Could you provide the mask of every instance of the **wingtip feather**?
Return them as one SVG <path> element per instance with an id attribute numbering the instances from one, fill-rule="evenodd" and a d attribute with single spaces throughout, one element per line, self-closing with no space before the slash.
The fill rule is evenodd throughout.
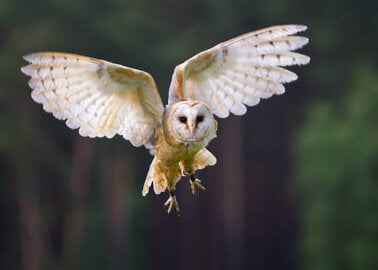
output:
<path id="1" fill-rule="evenodd" d="M 35 59 L 35 58 L 38 53 L 32 53 L 24 55 L 21 57 L 26 61 L 30 63 L 33 63 L 33 59 Z"/>
<path id="2" fill-rule="evenodd" d="M 294 35 L 300 32 L 303 32 L 307 30 L 309 28 L 305 25 L 299 24 L 291 24 L 287 25 L 282 25 L 283 28 L 291 28 L 292 33 L 288 34 L 290 35 Z"/>
<path id="3" fill-rule="evenodd" d="M 308 27 L 305 25 L 297 24 L 299 25 L 295 25 L 298 29 L 299 32 L 306 31 Z"/>
<path id="4" fill-rule="evenodd" d="M 34 76 L 36 72 L 35 71 L 35 67 L 34 69 L 31 63 L 30 65 L 27 65 L 20 68 L 21 72 L 28 76 L 32 77 Z"/>
<path id="5" fill-rule="evenodd" d="M 25 75 L 29 75 L 27 73 L 27 68 L 26 67 L 28 66 L 24 66 L 20 68 L 21 72 L 25 74 Z"/>
<path id="6" fill-rule="evenodd" d="M 302 59 L 301 60 L 298 64 L 299 65 L 305 65 L 309 63 L 310 63 L 311 59 L 310 57 L 306 55 L 302 55 Z"/>

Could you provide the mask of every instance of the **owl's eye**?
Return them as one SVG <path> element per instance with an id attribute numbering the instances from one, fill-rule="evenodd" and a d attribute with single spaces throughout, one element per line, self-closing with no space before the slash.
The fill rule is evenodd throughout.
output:
<path id="1" fill-rule="evenodd" d="M 200 123 L 204 120 L 204 116 L 202 115 L 198 115 L 196 118 L 196 122 L 199 123 Z"/>
<path id="2" fill-rule="evenodd" d="M 186 123 L 187 121 L 187 117 L 183 116 L 181 116 L 178 118 L 181 123 Z"/>

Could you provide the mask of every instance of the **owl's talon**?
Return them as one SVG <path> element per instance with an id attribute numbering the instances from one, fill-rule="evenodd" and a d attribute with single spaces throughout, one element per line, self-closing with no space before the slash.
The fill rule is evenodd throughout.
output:
<path id="1" fill-rule="evenodd" d="M 177 213 L 179 217 L 180 215 L 180 209 L 175 195 L 170 195 L 170 196 L 166 202 L 165 202 L 164 206 L 168 206 L 167 214 L 168 213 L 169 215 L 171 211 L 174 206 Z"/>
<path id="2" fill-rule="evenodd" d="M 195 177 L 193 181 L 191 177 L 190 181 L 191 189 L 194 196 L 199 188 L 200 190 L 204 191 L 207 189 L 201 184 L 201 180 L 200 180 L 196 178 Z"/>

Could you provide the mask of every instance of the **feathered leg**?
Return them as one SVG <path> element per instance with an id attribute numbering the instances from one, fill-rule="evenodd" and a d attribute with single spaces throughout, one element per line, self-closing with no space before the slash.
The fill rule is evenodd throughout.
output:
<path id="1" fill-rule="evenodd" d="M 206 191 L 205 190 L 207 189 L 201 184 L 201 180 L 198 179 L 195 174 L 196 170 L 199 170 L 204 168 L 207 166 L 211 166 L 216 164 L 216 159 L 212 153 L 210 152 L 205 148 L 201 150 L 192 158 L 193 159 L 183 161 L 180 165 L 182 168 L 183 172 L 189 176 L 190 184 L 191 189 L 193 194 L 196 194 L 198 190 Z"/>
<path id="2" fill-rule="evenodd" d="M 193 195 L 196 194 L 197 190 L 199 189 L 203 191 L 207 190 L 206 189 L 201 183 L 201 180 L 198 179 L 194 173 L 190 175 L 189 174 L 190 184 Z"/>
<path id="3" fill-rule="evenodd" d="M 176 198 L 176 192 L 175 194 L 177 180 L 178 181 L 179 180 L 182 174 L 181 175 L 181 170 L 179 166 L 179 164 L 170 164 L 166 169 L 166 180 L 167 186 L 169 193 L 169 197 L 167 201 L 166 201 L 164 205 L 169 207 L 167 211 L 169 215 L 174 207 L 177 213 L 179 217 L 180 215 L 180 208 Z"/>
<path id="4" fill-rule="evenodd" d="M 181 176 L 181 170 L 178 165 L 169 167 L 165 166 L 160 160 L 155 157 L 152 162 L 147 176 L 145 182 L 142 192 L 143 196 L 146 196 L 152 184 L 156 194 L 159 194 L 167 189 L 168 189 L 170 198 L 163 204 L 168 207 L 168 213 L 171 213 L 173 206 L 179 215 L 180 209 L 176 198 L 175 191 L 176 180 Z M 174 180 L 168 180 L 172 178 Z"/>

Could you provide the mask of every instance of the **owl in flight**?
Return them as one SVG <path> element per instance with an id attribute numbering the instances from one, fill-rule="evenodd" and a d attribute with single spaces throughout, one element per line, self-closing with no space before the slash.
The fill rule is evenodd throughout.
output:
<path id="1" fill-rule="evenodd" d="M 306 26 L 298 25 L 283 25 L 271 27 L 248 33 L 219 44 L 194 56 L 175 68 L 169 89 L 168 104 L 164 107 L 154 80 L 151 75 L 143 71 L 97 59 L 67 53 L 43 52 L 26 55 L 24 59 L 31 64 L 21 68 L 22 72 L 31 77 L 29 84 L 32 90 L 31 95 L 34 101 L 43 105 L 43 109 L 52 114 L 58 119 L 65 120 L 68 127 L 72 129 L 78 129 L 81 136 L 113 138 L 117 133 L 136 146 L 145 146 L 154 157 L 149 169 L 142 191 L 143 197 L 147 194 L 152 184 L 156 195 L 168 190 L 169 197 L 165 204 L 169 214 L 174 207 L 178 214 L 180 210 L 175 194 L 176 184 L 184 174 L 189 177 L 192 193 L 205 189 L 196 175 L 196 171 L 215 164 L 217 159 L 206 148 L 209 142 L 216 137 L 217 123 L 214 117 L 227 118 L 230 112 L 235 115 L 242 115 L 246 113 L 246 106 L 253 106 L 258 104 L 261 98 L 266 99 L 275 94 L 279 95 L 285 92 L 284 84 L 298 79 L 296 74 L 281 67 L 307 64 L 311 59 L 307 56 L 293 52 L 308 43 L 308 38 L 293 35 L 306 30 Z"/>

